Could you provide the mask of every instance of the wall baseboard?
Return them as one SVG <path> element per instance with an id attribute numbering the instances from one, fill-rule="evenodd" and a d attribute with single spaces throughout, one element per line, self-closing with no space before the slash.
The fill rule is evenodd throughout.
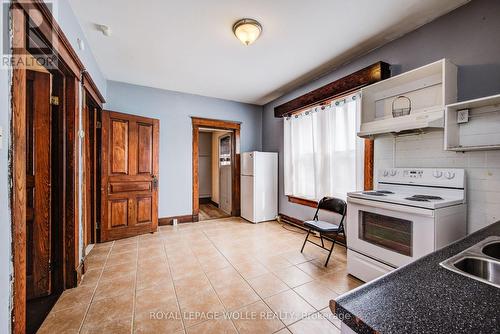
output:
<path id="1" fill-rule="evenodd" d="M 159 218 L 158 221 L 158 225 L 161 226 L 168 225 L 172 225 L 173 221 L 173 219 L 177 219 L 178 223 L 186 223 L 193 222 L 193 215 L 182 215 L 180 216 L 176 216 Z"/>

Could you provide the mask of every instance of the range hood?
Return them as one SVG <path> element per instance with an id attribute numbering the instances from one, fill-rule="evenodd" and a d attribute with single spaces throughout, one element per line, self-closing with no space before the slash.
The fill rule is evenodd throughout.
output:
<path id="1" fill-rule="evenodd" d="M 457 92 L 457 66 L 445 59 L 435 62 L 376 83 L 365 87 L 361 89 L 361 118 L 358 135 L 360 137 L 371 137 L 387 133 L 398 134 L 418 132 L 430 129 L 443 129 L 445 122 L 445 105 L 456 102 Z"/>
<path id="2" fill-rule="evenodd" d="M 360 137 L 365 138 L 387 133 L 397 134 L 400 133 L 417 132 L 424 129 L 435 128 L 444 128 L 444 111 L 441 107 L 439 110 L 431 110 L 413 113 L 409 115 L 393 118 L 387 118 L 361 124 L 360 130 L 357 135 Z"/>

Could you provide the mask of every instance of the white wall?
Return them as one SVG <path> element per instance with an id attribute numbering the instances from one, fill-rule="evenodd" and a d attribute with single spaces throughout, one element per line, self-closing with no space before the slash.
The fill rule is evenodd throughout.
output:
<path id="1" fill-rule="evenodd" d="M 468 152 L 464 153 L 444 151 L 443 147 L 444 131 L 433 131 L 426 134 L 393 138 L 391 134 L 375 139 L 375 169 L 395 167 L 429 167 L 452 168 L 465 168 L 467 177 L 468 227 L 468 234 L 500 220 L 500 151 Z"/>

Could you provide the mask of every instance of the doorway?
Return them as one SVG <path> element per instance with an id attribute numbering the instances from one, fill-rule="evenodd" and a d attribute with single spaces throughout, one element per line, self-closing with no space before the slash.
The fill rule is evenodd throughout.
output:
<path id="1" fill-rule="evenodd" d="M 202 128 L 199 133 L 198 148 L 199 198 L 199 221 L 223 218 L 231 216 L 231 172 L 231 149 L 230 144 L 232 135 L 232 131 L 225 131 L 216 129 Z M 225 153 L 222 157 L 221 142 L 225 143 Z"/>
<path id="2" fill-rule="evenodd" d="M 9 171 L 12 190 L 10 194 L 12 237 L 12 289 L 11 328 L 14 333 L 31 333 L 36 331 L 41 322 L 64 289 L 75 287 L 83 271 L 79 258 L 78 245 L 79 235 L 78 216 L 78 149 L 77 128 L 79 112 L 79 86 L 83 65 L 78 58 L 44 2 L 30 1 L 12 2 L 9 15 L 12 26 L 12 54 L 15 59 L 23 61 L 12 68 L 11 101 L 11 161 Z M 49 62 L 28 61 L 35 55 L 39 58 L 49 57 Z"/>
<path id="3" fill-rule="evenodd" d="M 235 122 L 198 118 L 192 118 L 193 130 L 193 213 L 192 221 L 194 222 L 240 215 L 240 177 L 239 173 L 240 161 L 240 124 Z"/>
<path id="4" fill-rule="evenodd" d="M 26 175 L 26 200 L 25 204 L 26 216 L 26 267 L 25 271 L 26 279 L 26 333 L 35 333 L 64 289 L 63 266 L 63 226 L 61 218 L 64 213 L 64 209 L 61 205 L 64 194 L 63 185 L 60 179 L 60 172 L 63 168 L 64 154 L 62 148 L 62 121 L 63 110 L 58 100 L 62 89 L 62 79 L 60 74 L 56 72 L 51 73 L 40 65 L 26 70 L 26 102 L 25 127 L 26 145 L 25 157 Z"/>

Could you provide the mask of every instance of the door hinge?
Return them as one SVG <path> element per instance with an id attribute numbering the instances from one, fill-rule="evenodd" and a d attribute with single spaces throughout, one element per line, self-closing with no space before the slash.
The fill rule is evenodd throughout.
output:
<path id="1" fill-rule="evenodd" d="M 58 106 L 59 104 L 59 97 L 57 96 L 51 96 L 50 100 L 50 104 L 53 105 Z"/>
<path id="2" fill-rule="evenodd" d="M 96 122 L 96 127 L 97 129 L 101 129 L 102 127 L 102 123 L 99 121 Z"/>
<path id="3" fill-rule="evenodd" d="M 48 271 L 51 272 L 52 270 L 52 263 L 49 259 L 48 266 Z"/>

